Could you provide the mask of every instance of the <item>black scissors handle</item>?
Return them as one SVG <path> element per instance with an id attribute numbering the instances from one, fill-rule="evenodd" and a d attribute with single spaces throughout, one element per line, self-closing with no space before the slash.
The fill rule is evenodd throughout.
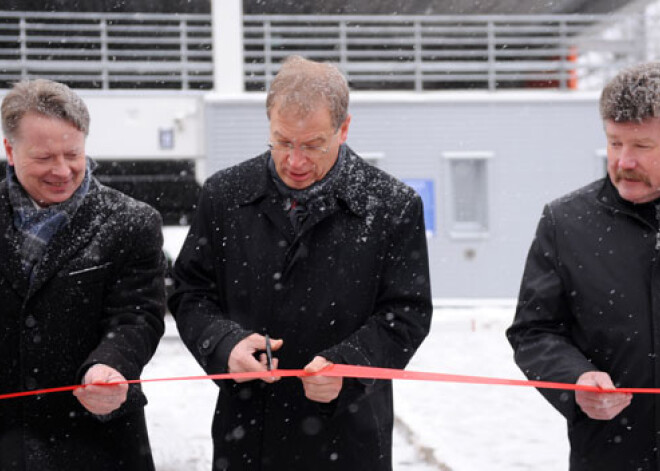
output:
<path id="1" fill-rule="evenodd" d="M 267 370 L 270 371 L 272 370 L 272 352 L 270 338 L 268 334 L 266 334 L 265 337 L 266 348 L 267 366 Z"/>

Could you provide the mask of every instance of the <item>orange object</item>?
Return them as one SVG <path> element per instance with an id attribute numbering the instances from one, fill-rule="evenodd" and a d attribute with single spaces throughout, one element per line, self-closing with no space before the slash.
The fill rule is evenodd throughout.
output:
<path id="1" fill-rule="evenodd" d="M 573 67 L 568 71 L 569 77 L 567 81 L 567 85 L 568 89 L 572 89 L 574 90 L 578 88 L 578 78 L 576 69 Z M 577 46 L 569 46 L 569 53 L 567 56 L 567 61 L 576 65 L 578 53 L 577 55 Z"/>

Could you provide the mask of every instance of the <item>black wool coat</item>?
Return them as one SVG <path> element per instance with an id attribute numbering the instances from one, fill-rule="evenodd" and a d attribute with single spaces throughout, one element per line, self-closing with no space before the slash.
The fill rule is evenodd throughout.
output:
<path id="1" fill-rule="evenodd" d="M 29 285 L 18 254 L 21 238 L 13 226 L 6 181 L 0 183 L 0 391 L 5 393 L 79 384 L 88 367 L 96 363 L 106 364 L 116 369 L 128 379 L 137 379 L 154 352 L 164 329 L 164 263 L 160 216 L 155 210 L 93 180 L 89 193 L 70 222 L 54 236 L 41 261 L 37 264 L 33 284 Z M 109 416 L 98 417 L 88 413 L 70 391 L 0 401 L 0 469 L 4 471 L 152 470 L 153 466 L 143 411 L 146 399 L 138 387 L 130 386 L 127 402 Z"/>
<path id="2" fill-rule="evenodd" d="M 226 372 L 230 351 L 240 340 L 254 332 L 285 340 L 283 346 L 276 354 L 281 369 L 301 369 L 318 354 L 336 363 L 396 368 L 404 368 L 428 332 L 432 311 L 426 242 L 421 199 L 411 189 L 349 152 L 338 175 L 337 203 L 308 218 L 300 236 L 296 238 L 282 202 L 267 171 L 268 153 L 217 173 L 205 183 L 196 216 L 175 267 L 176 290 L 169 303 L 183 341 L 208 373 Z M 393 414 L 391 381 L 345 380 L 339 398 L 326 405 L 306 399 L 300 380 L 287 377 L 273 384 L 256 381 L 241 383 L 221 381 L 213 426 L 214 470 L 390 470 Z"/>
<path id="3" fill-rule="evenodd" d="M 546 206 L 527 260 L 515 320 L 506 334 L 514 348 L 516 361 L 529 379 L 575 383 L 582 373 L 594 370 L 608 372 L 617 387 L 659 388 L 660 382 L 660 235 L 652 204 L 644 208 L 622 200 L 608 178 L 591 184 Z M 567 419 L 571 447 L 570 466 L 571 471 L 633 470 L 660 471 L 658 452 L 660 448 L 660 395 L 635 394 L 631 405 L 610 421 L 592 420 L 576 405 L 574 392 L 544 389 L 540 391 Z"/>

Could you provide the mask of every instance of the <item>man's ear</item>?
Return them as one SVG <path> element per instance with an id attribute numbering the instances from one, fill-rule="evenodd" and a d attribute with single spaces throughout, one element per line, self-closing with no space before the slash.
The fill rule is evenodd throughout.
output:
<path id="1" fill-rule="evenodd" d="M 4 138 L 3 142 L 6 154 L 6 157 L 8 161 L 9 165 L 14 166 L 13 146 L 7 138 Z"/>
<path id="2" fill-rule="evenodd" d="M 340 128 L 340 132 L 339 143 L 340 145 L 346 142 L 351 119 L 351 115 L 347 115 L 346 119 L 344 121 L 341 125 Z"/>

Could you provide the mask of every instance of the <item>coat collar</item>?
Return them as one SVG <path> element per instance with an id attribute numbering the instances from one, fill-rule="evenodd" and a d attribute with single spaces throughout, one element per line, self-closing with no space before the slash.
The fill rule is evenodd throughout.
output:
<path id="1" fill-rule="evenodd" d="M 649 223 L 649 220 L 656 220 L 660 203 L 660 198 L 651 202 L 639 204 L 633 203 L 622 198 L 614 185 L 608 177 L 605 177 L 602 182 L 597 194 L 597 199 L 599 203 L 615 211 L 618 211 Z M 655 229 L 658 224 L 651 224 Z"/>
<path id="2" fill-rule="evenodd" d="M 368 171 L 368 165 L 354 152 L 348 147 L 346 157 L 337 177 L 339 181 L 335 188 L 335 194 L 338 200 L 342 203 L 352 212 L 358 216 L 363 217 L 367 216 L 368 194 L 364 191 L 365 183 L 364 173 Z M 254 168 L 256 177 L 250 181 L 252 188 L 247 192 L 247 196 L 238 203 L 244 205 L 253 204 L 271 195 L 275 188 L 270 179 L 270 175 L 267 166 L 271 154 L 267 152 L 257 157 Z"/>
<path id="3" fill-rule="evenodd" d="M 7 279 L 13 281 L 13 286 L 26 298 L 30 297 L 42 287 L 48 280 L 52 278 L 71 257 L 89 242 L 107 218 L 107 214 L 99 210 L 99 205 L 101 194 L 98 182 L 94 179 L 87 195 L 71 221 L 53 237 L 43 257 L 36 265 L 33 283 L 30 285 L 21 265 L 20 257 L 16 248 L 20 242 L 20 237 L 13 225 L 12 218 L 12 210 L 10 205 L 5 181 L 0 182 L 0 227 L 3 234 L 0 240 L 0 258 L 7 261 L 0 268 Z"/>
<path id="4" fill-rule="evenodd" d="M 604 205 L 620 211 L 628 211 L 632 207 L 632 203 L 628 203 L 620 197 L 616 188 L 607 175 L 603 180 L 597 195 L 598 201 Z"/>

